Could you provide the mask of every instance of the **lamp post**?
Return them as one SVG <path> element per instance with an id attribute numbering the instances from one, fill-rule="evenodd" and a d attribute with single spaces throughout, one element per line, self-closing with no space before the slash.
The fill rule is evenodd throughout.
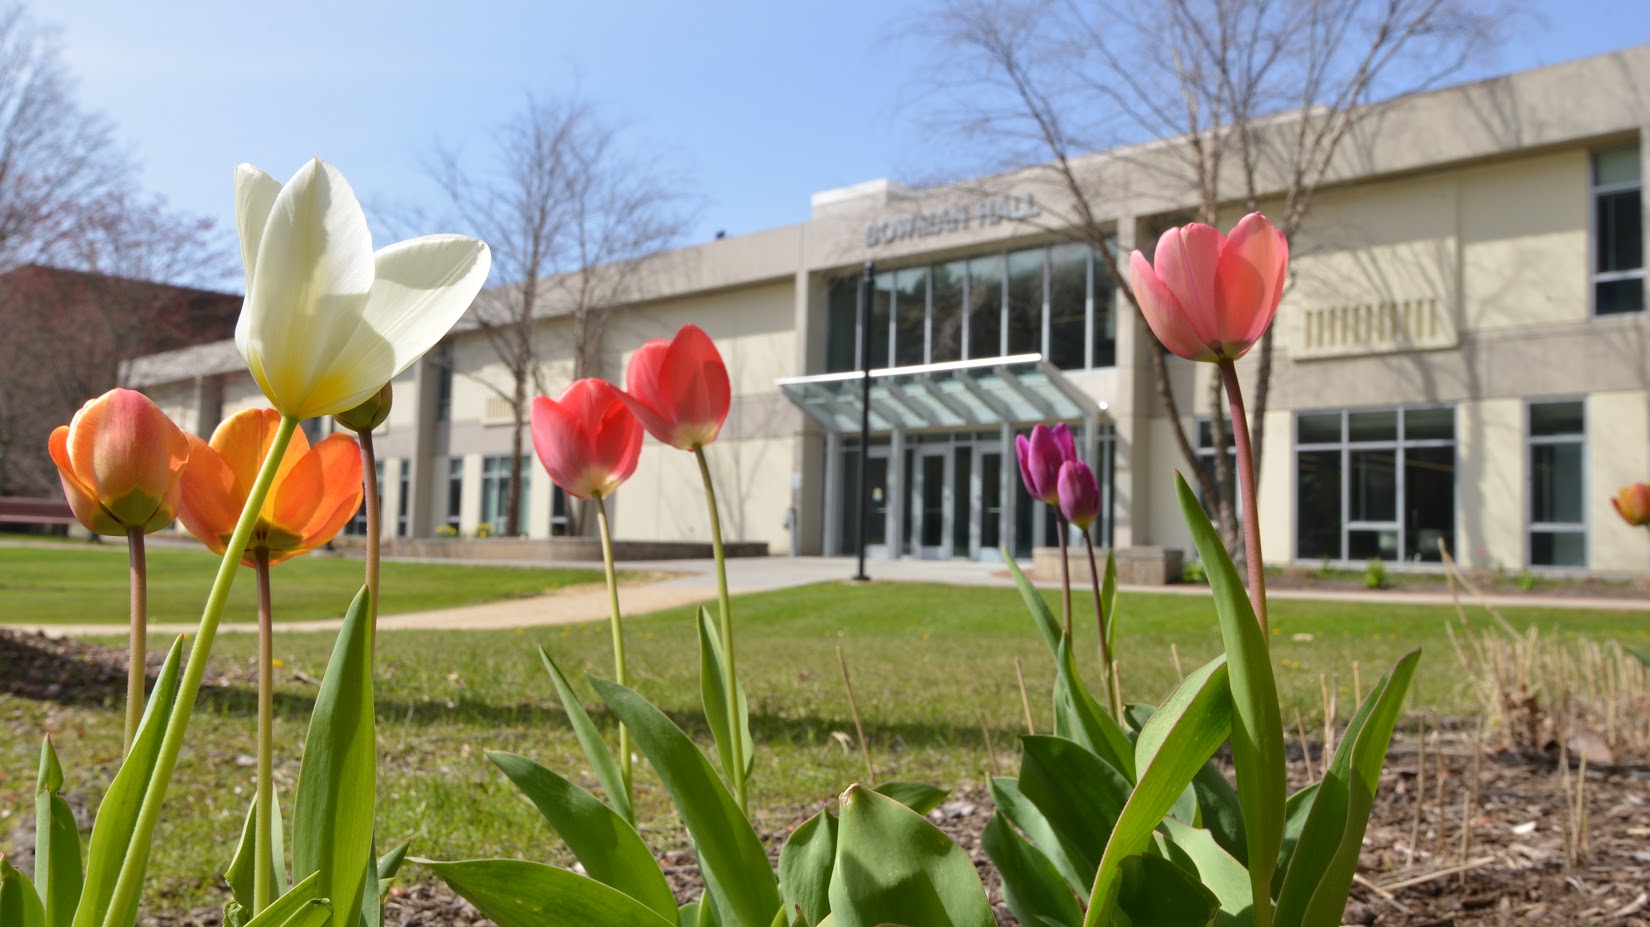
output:
<path id="1" fill-rule="evenodd" d="M 859 489 L 857 533 L 858 569 L 852 580 L 862 582 L 870 580 L 865 570 L 870 494 L 868 480 L 871 374 L 871 309 L 874 281 L 874 263 L 868 260 L 865 264 L 858 296 L 858 323 L 861 340 L 860 355 L 862 377 L 860 442 L 858 465 L 858 485 Z"/>

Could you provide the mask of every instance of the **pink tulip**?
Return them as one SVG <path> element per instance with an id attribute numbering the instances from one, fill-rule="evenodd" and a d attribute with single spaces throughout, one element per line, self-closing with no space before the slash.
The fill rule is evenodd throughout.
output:
<path id="1" fill-rule="evenodd" d="M 1051 427 L 1041 424 L 1035 425 L 1029 437 L 1022 435 L 1016 436 L 1016 455 L 1023 483 L 1031 497 L 1050 505 L 1059 506 L 1058 479 L 1062 464 L 1077 457 L 1072 433 L 1068 425 L 1062 422 Z"/>
<path id="2" fill-rule="evenodd" d="M 1101 503 L 1097 480 L 1088 466 L 1080 460 L 1069 460 L 1061 465 L 1058 475 L 1058 493 L 1060 510 L 1070 522 L 1083 531 L 1087 532 L 1099 516 Z"/>
<path id="3" fill-rule="evenodd" d="M 86 403 L 67 426 L 59 426 L 49 437 L 49 453 L 58 468 L 64 492 L 77 519 L 92 533 L 124 537 L 132 528 L 148 534 L 172 523 L 182 500 L 181 478 L 191 451 L 185 435 L 147 396 L 132 390 L 118 388 Z"/>
<path id="4" fill-rule="evenodd" d="M 1263 215 L 1253 212 L 1238 223 L 1228 238 L 1211 226 L 1195 223 L 1166 231 L 1158 241 L 1153 264 L 1137 250 L 1131 254 L 1131 287 L 1146 319 L 1159 342 L 1179 356 L 1195 361 L 1216 362 L 1236 360 L 1245 354 L 1270 326 L 1281 298 L 1288 261 L 1288 241 Z"/>
<path id="5" fill-rule="evenodd" d="M 579 498 L 606 497 L 635 472 L 642 444 L 642 427 L 611 384 L 599 379 L 587 378 L 572 383 L 555 401 L 543 396 L 534 400 L 532 419 L 533 443 L 540 459 L 554 482 L 567 492 Z"/>
<path id="6" fill-rule="evenodd" d="M 693 450 L 714 442 L 730 410 L 731 387 L 724 362 L 710 337 L 693 324 L 683 326 L 671 341 L 651 340 L 634 353 L 627 369 L 626 390 L 620 397 L 654 438 L 683 450 Z"/>

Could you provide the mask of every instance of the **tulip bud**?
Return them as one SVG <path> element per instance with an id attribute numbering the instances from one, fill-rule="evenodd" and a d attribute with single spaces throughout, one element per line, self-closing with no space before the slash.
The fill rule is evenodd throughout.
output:
<path id="1" fill-rule="evenodd" d="M 335 422 L 357 433 L 369 432 L 375 429 L 386 420 L 391 410 L 393 398 L 392 383 L 386 383 L 377 393 L 359 405 L 334 415 Z"/>
<path id="2" fill-rule="evenodd" d="M 1088 466 L 1080 460 L 1070 460 L 1061 465 L 1058 475 L 1058 493 L 1060 510 L 1070 522 L 1086 533 L 1099 516 L 1101 503 L 1097 480 Z"/>
<path id="3" fill-rule="evenodd" d="M 189 455 L 189 444 L 183 432 L 147 397 L 136 391 L 117 388 L 85 404 L 67 426 L 59 426 L 50 436 L 48 450 L 59 471 L 64 492 L 78 521 L 95 534 L 124 537 L 133 528 L 149 534 L 173 522 L 181 500 L 180 480 Z"/>
<path id="4" fill-rule="evenodd" d="M 1039 424 L 1034 427 L 1030 436 L 1016 436 L 1016 455 L 1023 483 L 1032 497 L 1052 506 L 1059 506 L 1058 481 L 1061 465 L 1067 461 L 1076 459 L 1075 443 L 1069 427 L 1064 423 L 1058 423 L 1051 427 Z"/>
<path id="5" fill-rule="evenodd" d="M 1636 527 L 1650 525 L 1650 484 L 1640 482 L 1621 488 L 1612 502 L 1620 516 L 1630 525 Z"/>
<path id="6" fill-rule="evenodd" d="M 671 341 L 652 340 L 636 351 L 627 368 L 626 389 L 618 395 L 647 431 L 662 442 L 683 450 L 698 449 L 715 441 L 730 410 L 731 386 L 725 365 L 712 339 L 695 325 L 684 325 Z"/>

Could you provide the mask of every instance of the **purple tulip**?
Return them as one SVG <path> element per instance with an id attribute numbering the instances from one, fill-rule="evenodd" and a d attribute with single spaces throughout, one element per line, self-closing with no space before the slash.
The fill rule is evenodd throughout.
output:
<path id="1" fill-rule="evenodd" d="M 1061 464 L 1077 459 L 1074 441 L 1070 428 L 1064 423 L 1058 423 L 1051 427 L 1039 424 L 1033 428 L 1029 438 L 1022 435 L 1016 437 L 1017 459 L 1023 483 L 1031 497 L 1053 506 L 1059 506 L 1058 480 Z"/>
<path id="2" fill-rule="evenodd" d="M 1069 521 L 1085 532 L 1090 528 L 1099 515 L 1101 502 L 1097 481 L 1089 467 L 1080 460 L 1071 460 L 1062 464 L 1058 473 L 1057 486 L 1060 509 Z"/>

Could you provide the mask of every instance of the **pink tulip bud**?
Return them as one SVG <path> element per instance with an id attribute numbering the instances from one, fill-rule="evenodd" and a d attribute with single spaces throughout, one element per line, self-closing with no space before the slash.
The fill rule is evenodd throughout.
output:
<path id="1" fill-rule="evenodd" d="M 50 435 L 48 451 L 58 468 L 65 495 L 78 520 L 95 534 L 125 537 L 132 528 L 148 533 L 170 525 L 175 518 L 182 498 L 181 477 L 191 452 L 185 435 L 147 396 L 132 390 L 118 388 L 86 403 L 67 426 L 60 426 Z"/>
<path id="2" fill-rule="evenodd" d="M 1621 488 L 1612 502 L 1620 516 L 1630 525 L 1636 527 L 1650 525 L 1650 484 L 1640 482 Z"/>
<path id="3" fill-rule="evenodd" d="M 1085 532 L 1091 527 L 1099 515 L 1101 503 L 1097 480 L 1088 466 L 1080 460 L 1070 460 L 1061 465 L 1058 475 L 1058 493 L 1060 509 L 1069 521 Z"/>
<path id="4" fill-rule="evenodd" d="M 1064 423 L 1058 423 L 1051 427 L 1041 424 L 1035 425 L 1029 437 L 1016 435 L 1016 454 L 1022 480 L 1031 497 L 1050 505 L 1059 506 L 1059 500 L 1057 484 L 1061 465 L 1066 461 L 1076 459 L 1074 440 L 1069 427 Z"/>

